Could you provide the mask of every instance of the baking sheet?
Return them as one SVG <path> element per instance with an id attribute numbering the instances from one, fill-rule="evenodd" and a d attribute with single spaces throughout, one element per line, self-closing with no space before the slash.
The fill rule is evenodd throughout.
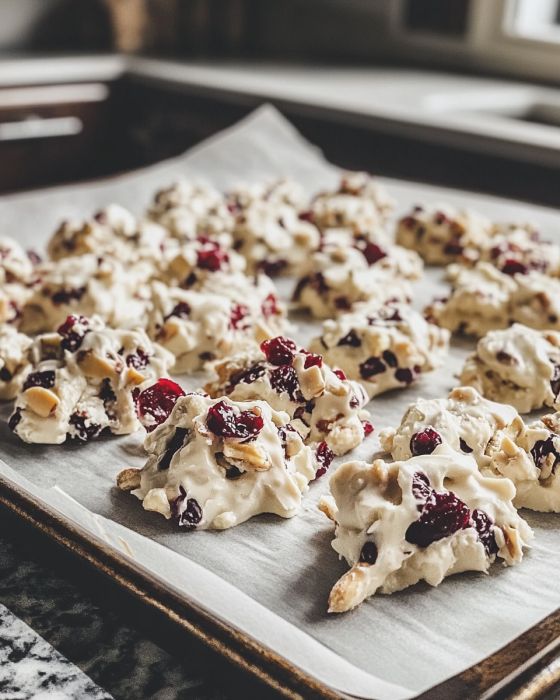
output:
<path id="1" fill-rule="evenodd" d="M 139 436 L 101 439 L 88 445 L 23 446 L 1 425 L 0 433 L 0 475 L 19 482 L 90 532 L 120 549 L 194 601 L 285 656 L 288 660 L 338 691 L 366 698 L 405 698 L 417 694 L 482 660 L 555 610 L 559 606 L 560 543 L 556 529 L 559 516 L 523 513 L 537 532 L 536 543 L 520 567 L 506 569 L 496 564 L 489 575 L 467 574 L 448 579 L 437 590 L 423 584 L 392 596 L 376 596 L 349 614 L 328 617 L 325 608 L 330 587 L 347 568 L 330 547 L 331 525 L 315 506 L 328 485 L 325 478 L 312 485 L 299 516 L 288 521 L 265 515 L 225 532 L 178 533 L 170 522 L 142 510 L 139 501 L 113 487 L 115 476 L 123 466 L 140 466 L 142 461 Z M 134 174 L 97 183 L 0 198 L 0 217 L 5 232 L 25 244 L 39 249 L 62 217 L 83 215 L 114 200 L 139 213 L 148 203 L 154 191 L 180 175 L 209 181 L 222 189 L 246 181 L 286 175 L 301 181 L 311 192 L 336 183 L 338 172 L 271 107 L 263 107 L 244 121 L 179 158 Z M 471 206 L 496 218 L 536 221 L 547 236 L 560 241 L 560 214 L 551 210 L 471 194 L 387 180 L 387 185 L 398 202 L 397 215 L 416 202 L 442 201 Z M 454 345 L 449 363 L 410 389 L 376 398 L 369 406 L 376 429 L 398 423 L 407 404 L 418 396 L 437 397 L 447 394 L 470 344 L 463 342 Z M 415 303 L 419 308 L 443 288 L 440 271 L 431 271 L 415 288 Z M 370 460 L 378 445 L 373 435 L 352 456 Z M 318 327 L 299 317 L 297 337 L 303 342 Z"/>

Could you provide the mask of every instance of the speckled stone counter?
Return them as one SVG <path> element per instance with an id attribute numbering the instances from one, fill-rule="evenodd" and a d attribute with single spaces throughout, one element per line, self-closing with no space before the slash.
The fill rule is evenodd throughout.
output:
<path id="1" fill-rule="evenodd" d="M 25 700 L 32 698 L 64 700 L 71 698 L 103 700 L 112 697 L 116 700 L 195 698 L 214 700 L 236 698 L 273 698 L 272 693 L 207 650 L 194 640 L 183 640 L 172 649 L 167 650 L 153 640 L 150 630 L 146 630 L 101 591 L 95 592 L 96 579 L 63 555 L 58 556 L 57 549 L 0 511 L 0 700 Z"/>

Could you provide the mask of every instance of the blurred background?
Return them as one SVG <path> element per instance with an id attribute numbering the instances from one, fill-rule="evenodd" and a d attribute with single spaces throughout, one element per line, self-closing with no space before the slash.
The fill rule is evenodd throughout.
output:
<path id="1" fill-rule="evenodd" d="M 560 0 L 0 0 L 0 159 L 0 192 L 110 175 L 176 155 L 203 138 L 231 124 L 265 101 L 274 103 L 337 164 L 393 176 L 485 191 L 556 205 L 560 180 Z"/>

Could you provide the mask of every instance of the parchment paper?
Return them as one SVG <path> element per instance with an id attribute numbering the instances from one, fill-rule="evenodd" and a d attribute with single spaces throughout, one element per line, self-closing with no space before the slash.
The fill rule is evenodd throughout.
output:
<path id="1" fill-rule="evenodd" d="M 332 585 L 347 568 L 330 547 L 332 529 L 315 504 L 328 487 L 326 477 L 311 486 L 300 515 L 288 521 L 265 515 L 225 532 L 180 533 L 159 515 L 144 512 L 135 497 L 121 493 L 113 486 L 116 473 L 123 467 L 143 464 L 140 436 L 101 439 L 88 445 L 26 446 L 16 440 L 2 422 L 0 440 L 0 475 L 21 483 L 97 537 L 122 550 L 178 590 L 219 617 L 240 628 L 340 692 L 367 698 L 403 698 L 412 696 L 475 664 L 554 611 L 560 603 L 560 541 L 556 533 L 560 516 L 522 513 L 536 530 L 536 543 L 520 566 L 508 569 L 495 565 L 489 575 L 465 574 L 446 580 L 436 590 L 424 584 L 391 596 L 377 596 L 350 613 L 334 617 L 326 614 L 327 595 Z M 283 175 L 296 178 L 312 191 L 335 184 L 338 172 L 271 107 L 263 107 L 238 125 L 172 161 L 102 183 L 73 186 L 0 199 L 0 218 L 4 232 L 39 250 L 62 217 L 86 214 L 114 200 L 139 213 L 148 203 L 155 189 L 171 182 L 178 174 L 209 181 L 223 189 L 238 183 Z M 389 180 L 385 183 L 398 201 L 397 216 L 415 202 L 445 201 L 477 209 L 499 219 L 536 221 L 548 237 L 560 240 L 560 216 L 557 212 L 478 195 Z M 470 346 L 465 342 L 454 344 L 448 365 L 408 390 L 376 398 L 370 405 L 375 430 L 398 423 L 407 405 L 418 396 L 439 397 L 447 394 Z M 415 304 L 419 308 L 443 288 L 440 271 L 428 271 L 426 278 L 415 286 Z M 301 317 L 296 320 L 300 343 L 314 334 L 318 326 Z M 379 446 L 374 435 L 351 456 L 370 459 Z M 286 294 L 291 285 L 280 285 Z"/>

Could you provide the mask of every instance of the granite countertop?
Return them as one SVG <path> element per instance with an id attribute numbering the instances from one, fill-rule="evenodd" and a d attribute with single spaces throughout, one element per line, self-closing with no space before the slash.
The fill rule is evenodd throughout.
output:
<path id="1" fill-rule="evenodd" d="M 225 700 L 241 697 L 275 698 L 270 691 L 205 649 L 195 640 L 184 642 L 174 651 L 164 650 L 141 625 L 136 625 L 104 595 L 91 590 L 93 581 L 80 570 L 67 565 L 68 559 L 57 559 L 54 544 L 47 547 L 26 529 L 14 525 L 13 518 L 0 511 L 0 676 L 0 700 L 90 700 L 175 699 Z"/>

